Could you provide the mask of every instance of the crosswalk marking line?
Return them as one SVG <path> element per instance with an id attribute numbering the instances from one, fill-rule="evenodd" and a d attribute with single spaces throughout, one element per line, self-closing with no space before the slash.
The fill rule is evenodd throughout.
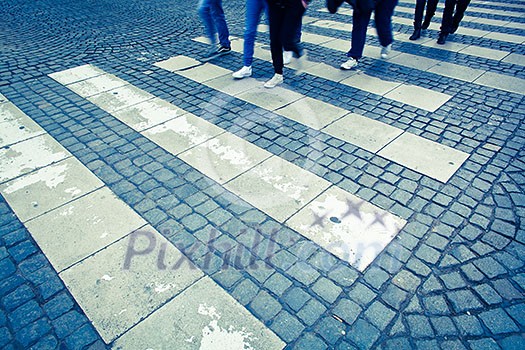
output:
<path id="1" fill-rule="evenodd" d="M 7 147 L 14 144 L 43 134 L 44 130 L 11 102 L 4 103 L 0 103 L 0 148 Z"/>
<path id="2" fill-rule="evenodd" d="M 305 206 L 323 195 L 327 190 L 345 193 L 343 199 L 348 206 L 360 206 L 364 202 L 357 197 L 336 187 L 327 181 L 277 156 L 273 155 L 264 161 L 241 173 L 232 179 L 224 183 L 225 187 L 240 197 L 283 224 L 286 220 L 299 212 Z M 406 221 L 369 203 L 365 206 L 369 215 L 365 221 L 352 221 L 352 226 L 347 229 L 362 230 L 364 225 L 369 228 L 374 240 L 373 254 L 363 259 L 352 250 L 341 252 L 341 246 L 355 248 L 357 244 L 363 249 L 367 250 L 366 242 L 359 239 L 359 235 L 352 235 L 352 240 L 348 237 L 339 237 L 336 227 L 327 232 L 323 231 L 324 237 L 333 235 L 339 243 L 326 245 L 326 241 L 320 241 L 324 248 L 338 257 L 364 270 L 397 234 L 406 223 Z M 224 168 L 229 167 L 236 158 L 227 157 L 219 157 L 224 163 Z M 191 166 L 201 171 L 206 175 L 207 168 L 195 161 Z M 224 130 L 223 134 L 236 139 L 240 144 L 248 142 Z M 384 220 L 369 220 L 374 216 L 383 218 Z M 173 122 L 191 114 L 187 114 L 168 122 Z M 217 138 L 211 138 L 220 144 L 221 140 Z M 340 220 L 350 220 L 343 216 Z M 336 200 L 333 205 L 340 205 Z M 319 221 L 312 218 L 312 222 Z M 146 132 L 141 133 L 147 137 Z M 164 148 L 163 144 L 158 145 Z"/>
<path id="3" fill-rule="evenodd" d="M 503 27 L 508 24 L 513 22 L 507 20 L 503 20 L 491 19 L 469 15 L 471 7 L 469 7 L 465 13 L 464 18 L 463 16 L 462 22 L 469 22 L 479 24 L 486 24 Z M 395 8 L 395 12 L 405 13 L 413 16 L 415 11 L 413 7 L 409 7 L 403 6 L 398 4 Z M 434 18 L 441 18 L 443 14 L 442 12 L 442 8 L 438 8 L 435 14 Z"/>
<path id="4" fill-rule="evenodd" d="M 296 101 L 283 108 L 279 108 L 268 104 L 259 105 L 287 118 L 309 126 L 374 153 L 378 152 L 392 142 L 395 147 L 399 147 L 397 138 L 405 131 L 381 122 L 364 117 L 321 101 L 317 101 L 313 108 L 309 108 L 308 102 L 303 95 L 295 93 Z M 446 182 L 469 156 L 468 154 L 429 140 L 421 141 L 422 149 L 429 149 L 434 156 L 429 160 L 425 154 L 410 160 L 410 168 L 442 182 Z M 242 99 L 242 95 L 259 96 L 263 100 L 278 98 L 292 92 L 280 87 L 270 90 L 265 89 L 260 85 L 253 87 L 256 82 L 253 78 L 244 79 L 255 83 L 250 83 L 251 89 L 235 97 Z M 215 86 L 217 90 L 226 93 L 227 90 L 232 90 L 227 86 L 238 84 L 231 77 L 232 72 L 228 71 L 227 75 L 215 79 L 221 82 L 216 84 L 211 80 L 204 83 Z M 386 158 L 404 165 L 408 163 L 396 153 L 392 158 Z M 192 70 L 197 68 L 184 69 L 184 76 L 190 79 L 192 78 Z M 411 154 L 411 145 L 406 145 L 406 151 L 401 153 Z M 320 114 L 323 114 L 324 121 L 313 122 L 318 119 Z M 412 91 L 407 91 L 406 96 L 414 95 Z M 301 108 L 301 104 L 307 103 L 306 109 Z M 177 56 L 183 61 L 186 56 Z M 210 69 L 213 64 L 205 63 Z M 331 118 L 328 113 L 335 113 Z M 431 163 L 434 165 L 430 166 L 423 163 Z M 172 73 L 179 74 L 176 69 Z M 169 60 L 175 61 L 175 57 Z M 418 139 L 422 137 L 414 135 Z M 418 166 L 414 166 L 414 160 Z M 394 89 L 394 93 L 398 90 Z"/>
<path id="5" fill-rule="evenodd" d="M 521 44 L 525 42 L 525 37 L 520 35 L 510 34 L 495 32 L 484 30 L 465 27 L 460 26 L 457 31 L 456 34 L 471 36 L 477 38 L 486 38 L 505 42 L 515 44 Z M 393 15 L 392 20 L 393 24 L 400 24 L 409 26 L 413 26 L 413 19 Z M 346 9 L 342 9 L 338 11 L 339 14 L 351 17 L 352 15 L 352 10 Z M 326 12 L 326 9 L 322 9 L 318 12 Z"/>
<path id="6" fill-rule="evenodd" d="M 337 72 L 333 75 L 327 74 L 319 74 L 316 68 L 321 63 L 317 64 L 312 63 L 301 67 L 301 71 L 317 76 L 375 94 L 380 93 L 386 97 L 405 104 L 432 112 L 434 112 L 450 99 L 452 96 L 443 93 L 420 87 L 402 83 L 394 83 L 375 77 L 369 76 L 365 73 L 354 70 L 341 73 L 340 69 L 332 67 L 328 65 L 323 66 L 325 72 Z M 254 57 L 267 61 L 271 61 L 270 53 L 260 44 L 255 45 Z M 242 53 L 242 39 L 230 36 L 232 43 L 232 51 Z M 405 96 L 403 92 L 409 85 L 411 90 L 417 90 L 419 99 L 413 99 L 409 96 Z M 207 39 L 199 37 L 192 40 L 205 43 Z M 323 44 L 321 46 L 329 46 L 338 38 Z M 350 77 L 359 73 L 359 76 L 352 78 Z M 332 78 L 335 75 L 341 78 Z M 289 67 L 294 68 L 293 63 Z"/>
<path id="7" fill-rule="evenodd" d="M 465 81 L 501 90 L 518 94 L 525 94 L 525 79 L 522 79 L 496 73 L 489 72 L 485 70 L 472 68 L 433 59 L 405 53 L 401 53 L 394 50 L 391 56 L 387 61 L 393 64 L 396 64 L 445 76 L 459 80 Z M 334 39 L 331 41 L 320 44 L 320 46 L 336 50 L 342 46 L 349 43 L 341 39 Z M 367 45 L 365 48 L 365 54 L 367 57 L 374 56 L 370 54 L 372 46 Z M 482 79 L 483 75 L 497 76 L 499 79 Z M 419 64 L 423 61 L 429 63 L 427 67 L 422 68 Z M 500 83 L 506 80 L 512 81 L 511 85 Z M 374 47 L 376 52 L 378 48 Z"/>
<path id="8" fill-rule="evenodd" d="M 164 249 L 164 263 L 172 265 L 183 257 L 182 253 L 153 228 L 145 226 L 146 222 L 124 203 L 87 168 L 72 155 L 58 162 L 50 161 L 37 170 L 18 177 L 0 186 L 0 191 L 17 216 L 28 217 L 23 208 L 47 201 L 53 196 L 54 207 L 45 208 L 45 213 L 35 218 L 24 219 L 25 225 L 70 291 L 107 344 L 141 322 L 145 318 L 154 315 L 167 299 L 175 301 L 181 293 L 190 288 L 204 276 L 200 269 L 183 264 L 176 270 L 154 270 L 158 263 L 157 254 L 150 254 L 147 261 L 139 266 L 135 260 L 130 274 L 121 268 L 129 247 L 128 234 L 136 229 L 147 230 L 155 244 L 155 248 Z M 235 308 L 238 319 L 236 329 L 244 327 L 261 337 L 253 343 L 261 345 L 268 341 L 268 349 L 282 349 L 285 345 L 272 331 L 267 328 L 213 281 L 209 280 L 207 285 L 214 290 L 214 297 L 228 299 L 231 307 Z M 60 150 L 62 146 L 44 130 L 44 134 L 32 139 L 44 138 L 49 148 Z M 198 316 L 198 310 L 193 310 L 194 314 L 183 317 L 178 314 L 179 321 L 188 324 Z M 73 259 L 64 256 L 68 242 L 77 253 Z M 36 150 L 27 147 L 20 149 L 21 156 L 26 158 Z M 85 228 L 72 216 L 74 211 L 81 213 Z M 80 178 L 74 176 L 69 180 L 64 172 L 82 174 Z M 65 198 L 55 198 L 59 190 L 70 195 Z M 5 178 L 6 168 L 0 166 L 0 177 Z M 221 325 L 228 331 L 234 322 Z M 209 302 L 208 298 L 194 300 L 201 303 Z M 111 213 L 109 221 L 102 218 L 105 214 Z M 62 218 L 62 225 L 57 225 L 56 218 Z M 178 344 L 168 343 L 170 348 L 178 347 Z M 160 330 L 164 324 L 158 324 L 155 329 Z M 197 333 L 195 340 L 199 340 L 201 334 Z M 166 335 L 165 330 L 156 336 Z M 50 244 L 55 244 L 52 252 Z M 68 168 L 66 164 L 75 165 Z M 120 233 L 116 235 L 117 226 Z"/>
<path id="9" fill-rule="evenodd" d="M 447 42 L 446 45 L 438 45 L 435 38 L 422 37 L 416 41 L 408 40 L 411 34 L 401 33 L 403 32 L 393 31 L 395 41 L 399 41 L 433 48 L 445 51 L 458 52 L 472 56 L 492 59 L 499 61 L 511 54 L 509 51 L 505 51 L 487 48 L 481 46 L 451 42 Z M 317 26 L 324 28 L 332 22 L 338 23 L 340 22 L 323 19 L 310 18 L 312 19 L 308 22 L 312 24 L 316 22 L 324 24 Z M 351 23 L 341 26 L 342 30 L 350 32 L 352 27 Z M 346 50 L 348 50 L 350 46 L 350 38 L 349 36 L 348 41 Z M 371 24 L 368 30 L 376 30 Z M 326 43 L 325 39 L 322 43 Z M 467 28 L 463 30 L 470 30 Z"/>

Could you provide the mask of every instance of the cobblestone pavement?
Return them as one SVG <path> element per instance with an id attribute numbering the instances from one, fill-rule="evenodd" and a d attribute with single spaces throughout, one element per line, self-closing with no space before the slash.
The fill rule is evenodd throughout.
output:
<path id="1" fill-rule="evenodd" d="M 345 5 L 333 16 L 324 10 L 324 1 L 314 1 L 305 16 L 302 39 L 310 60 L 298 75 L 293 64 L 286 69 L 284 87 L 265 91 L 260 86 L 273 75 L 266 25 L 259 27 L 252 78 L 233 83 L 231 72 L 241 67 L 244 0 L 224 1 L 234 52 L 203 64 L 202 26 L 196 12 L 196 1 L 150 1 L 0 0 L 0 213 L 0 349 L 370 349 L 525 349 L 525 102 L 525 2 L 517 0 L 473 1 L 457 34 L 451 35 L 445 46 L 435 45 L 441 11 L 419 41 L 410 41 L 413 2 L 399 2 L 392 27 L 396 38 L 389 60 L 379 60 L 379 42 L 370 28 L 365 54 L 356 71 L 342 72 L 338 68 L 349 45 L 352 11 Z"/>

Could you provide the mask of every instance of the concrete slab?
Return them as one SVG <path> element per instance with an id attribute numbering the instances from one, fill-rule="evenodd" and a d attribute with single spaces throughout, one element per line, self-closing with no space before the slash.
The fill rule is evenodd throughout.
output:
<path id="1" fill-rule="evenodd" d="M 109 343 L 127 331 L 140 321 L 199 279 L 203 274 L 199 269 L 190 267 L 188 262 L 178 250 L 159 233 L 150 227 L 146 227 L 121 240 L 72 267 L 59 274 L 62 279 L 104 340 Z M 150 252 L 137 256 L 130 257 L 130 252 Z M 164 327 L 158 327 L 156 331 L 164 333 Z M 175 265 L 180 261 L 180 267 Z"/>
<path id="2" fill-rule="evenodd" d="M 273 333 L 208 277 L 204 277 L 121 337 L 115 342 L 114 349 L 166 349 L 189 350 L 193 349 L 210 350 L 222 349 L 237 350 L 253 349 L 268 350 L 275 350 L 284 348 L 285 344 Z"/>
<path id="3" fill-rule="evenodd" d="M 487 39 L 503 41 L 517 44 L 521 44 L 525 42 L 525 36 L 511 34 L 496 32 L 491 32 L 483 37 Z"/>
<path id="4" fill-rule="evenodd" d="M 419 56 L 403 53 L 389 59 L 389 63 L 392 63 L 407 67 L 412 68 L 419 70 L 425 71 L 438 64 L 441 61 L 425 57 Z"/>
<path id="5" fill-rule="evenodd" d="M 44 134 L 0 149 L 0 183 L 13 179 L 21 175 L 26 174 L 34 170 L 51 164 L 57 162 L 70 156 L 70 153 L 51 137 L 46 134 Z"/>
<path id="6" fill-rule="evenodd" d="M 104 187 L 72 202 L 27 222 L 25 224 L 31 234 L 53 266 L 59 272 L 82 260 L 146 224 L 144 220 L 111 192 L 108 188 Z"/>
<path id="7" fill-rule="evenodd" d="M 154 65 L 165 70 L 173 72 L 197 66 L 201 64 L 201 62 L 189 57 L 180 55 L 178 56 L 172 57 L 166 60 L 154 63 Z"/>
<path id="8" fill-rule="evenodd" d="M 501 60 L 509 55 L 508 52 L 487 48 L 482 47 L 478 46 L 470 45 L 465 48 L 459 51 L 460 53 L 483 58 L 495 60 Z"/>
<path id="9" fill-rule="evenodd" d="M 209 177 L 222 184 L 252 168 L 273 155 L 269 152 L 256 146 L 249 142 L 230 133 L 226 132 L 215 137 L 187 151 L 180 154 L 179 157 L 187 163 Z"/>
<path id="10" fill-rule="evenodd" d="M 87 99 L 102 109 L 110 113 L 129 107 L 147 100 L 153 99 L 155 96 L 131 85 L 127 85 L 89 97 Z"/>
<path id="11" fill-rule="evenodd" d="M 358 74 L 358 70 L 353 70 L 347 71 L 339 69 L 339 67 L 335 67 L 328 65 L 324 63 L 320 63 L 318 64 L 307 68 L 303 71 L 312 75 L 332 81 L 338 82 L 343 80 L 353 75 Z M 341 55 L 341 63 L 345 61 L 345 56 Z"/>
<path id="12" fill-rule="evenodd" d="M 76 67 L 55 73 L 49 74 L 49 77 L 64 85 L 66 85 L 101 75 L 106 74 L 104 71 L 90 64 L 86 64 L 81 66 Z"/>
<path id="13" fill-rule="evenodd" d="M 16 213 L 18 218 L 23 222 L 47 212 L 105 185 L 82 164 L 76 158 L 71 157 L 0 185 L 0 191 L 4 197 Z"/>
<path id="14" fill-rule="evenodd" d="M 189 113 L 147 130 L 142 134 L 172 154 L 176 155 L 204 142 L 224 132 L 224 130 L 208 122 Z"/>
<path id="15" fill-rule="evenodd" d="M 115 117 L 135 130 L 140 132 L 185 114 L 186 112 L 179 108 L 159 98 L 154 98 L 117 111 L 113 113 Z"/>
<path id="16" fill-rule="evenodd" d="M 384 157 L 437 180 L 446 183 L 450 178 L 460 167 L 469 156 L 469 154 L 456 150 L 452 148 L 420 137 L 409 133 L 404 133 L 380 151 L 378 154 Z"/>
<path id="17" fill-rule="evenodd" d="M 388 81 L 368 75 L 364 73 L 359 73 L 352 76 L 341 81 L 340 83 L 346 85 L 368 92 L 382 96 L 399 86 L 403 84 L 399 82 Z"/>
<path id="18" fill-rule="evenodd" d="M 473 82 L 477 84 L 518 94 L 523 95 L 525 94 L 525 80 L 523 79 L 491 72 L 487 72 Z"/>
<path id="19" fill-rule="evenodd" d="M 2 103 L 0 106 L 0 147 L 4 147 L 43 134 L 44 130 L 35 122 L 12 103 Z"/>
<path id="20" fill-rule="evenodd" d="M 502 58 L 502 62 L 524 66 L 525 66 L 525 55 L 518 54 L 514 53 L 511 53 L 503 59 Z"/>
<path id="21" fill-rule="evenodd" d="M 406 223 L 406 221 L 383 210 L 333 185 L 324 193 L 315 199 L 299 212 L 287 221 L 287 225 L 333 254 L 363 272 L 370 264 L 392 240 Z"/>
<path id="22" fill-rule="evenodd" d="M 455 64 L 446 62 L 441 62 L 436 65 L 428 70 L 429 72 L 437 74 L 455 79 L 464 81 L 468 82 L 472 82 L 485 73 L 485 70 L 476 69 Z"/>
<path id="23" fill-rule="evenodd" d="M 204 86 L 205 85 L 229 95 L 235 96 L 247 91 L 261 86 L 262 83 L 253 78 L 245 78 L 237 80 L 232 77 L 230 71 L 230 74 L 226 75 L 204 82 Z"/>
<path id="24" fill-rule="evenodd" d="M 348 113 L 348 111 L 333 105 L 308 97 L 304 97 L 280 109 L 276 110 L 276 113 L 308 126 L 314 129 L 319 130 Z"/>
<path id="25" fill-rule="evenodd" d="M 225 184 L 226 188 L 239 196 L 246 201 L 280 222 L 284 222 L 288 218 L 294 214 L 310 201 L 330 186 L 329 182 L 281 158 L 273 156 L 247 172 Z"/>
<path id="26" fill-rule="evenodd" d="M 401 85 L 383 96 L 388 98 L 432 112 L 436 111 L 439 108 L 452 97 L 452 96 L 417 86 L 411 85 Z"/>
<path id="27" fill-rule="evenodd" d="M 181 71 L 177 71 L 177 74 L 200 83 L 222 76 L 231 74 L 231 71 L 215 65 L 209 63 L 205 63 L 205 64 L 185 70 Z"/>
<path id="28" fill-rule="evenodd" d="M 322 130 L 322 131 L 340 139 L 360 147 L 371 152 L 376 153 L 390 142 L 403 133 L 403 130 L 375 120 L 353 113 L 351 113 L 340 119 Z"/>
<path id="29" fill-rule="evenodd" d="M 319 27 L 326 29 L 331 29 L 345 31 L 351 32 L 353 27 L 351 23 L 346 23 L 330 20 L 317 20 L 314 22 L 309 23 L 309 25 Z"/>
<path id="30" fill-rule="evenodd" d="M 319 44 L 322 46 L 333 50 L 345 52 L 345 53 L 349 51 L 350 47 L 350 38 L 348 38 L 348 40 L 339 39 L 335 39 Z"/>
<path id="31" fill-rule="evenodd" d="M 127 85 L 127 82 L 113 75 L 109 74 L 104 74 L 68 85 L 67 87 L 79 95 L 83 97 L 88 97 L 120 87 Z"/>
<path id="32" fill-rule="evenodd" d="M 271 89 L 267 89 L 262 86 L 261 86 L 238 95 L 237 98 L 253 104 L 262 108 L 272 111 L 294 102 L 302 98 L 303 95 L 279 86 Z"/>

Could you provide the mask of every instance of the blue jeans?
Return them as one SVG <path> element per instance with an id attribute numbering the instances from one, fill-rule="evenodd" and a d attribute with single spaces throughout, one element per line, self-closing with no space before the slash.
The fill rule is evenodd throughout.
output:
<path id="1" fill-rule="evenodd" d="M 381 46 L 387 46 L 393 42 L 392 27 L 392 17 L 394 9 L 397 4 L 398 0 L 383 0 L 378 2 L 377 3 L 374 12 L 374 16 L 377 33 Z M 353 26 L 352 33 L 351 48 L 347 55 L 347 56 L 359 60 L 362 56 L 366 39 L 366 33 L 372 12 L 365 13 L 354 8 L 353 17 Z"/>
<path id="2" fill-rule="evenodd" d="M 216 34 L 218 34 L 220 46 L 230 47 L 229 32 L 222 7 L 222 0 L 199 0 L 198 10 L 204 24 L 206 33 L 212 45 L 216 45 Z"/>
<path id="3" fill-rule="evenodd" d="M 253 61 L 254 49 L 254 45 L 257 32 L 257 27 L 260 21 L 260 17 L 264 9 L 268 17 L 268 8 L 266 0 L 246 0 L 246 14 L 245 23 L 243 56 L 243 60 L 244 66 L 251 66 Z"/>

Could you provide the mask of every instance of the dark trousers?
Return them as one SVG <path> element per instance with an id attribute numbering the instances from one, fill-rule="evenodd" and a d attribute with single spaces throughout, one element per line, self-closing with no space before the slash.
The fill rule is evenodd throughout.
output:
<path id="1" fill-rule="evenodd" d="M 301 27 L 302 17 L 305 11 L 305 9 L 300 0 L 290 0 L 281 2 L 269 1 L 268 13 L 269 15 L 270 39 L 270 44 L 272 60 L 275 73 L 279 74 L 283 74 L 283 49 L 286 51 L 292 51 L 295 57 L 302 57 L 302 48 L 300 44 L 300 35 L 296 34 Z"/>
<path id="2" fill-rule="evenodd" d="M 392 17 L 394 9 L 397 4 L 398 0 L 381 0 L 383 1 L 378 1 L 374 10 L 374 16 L 377 33 L 381 46 L 387 46 L 393 42 L 392 27 Z M 349 57 L 360 59 L 362 56 L 366 39 L 366 33 L 372 12 L 363 12 L 354 7 L 352 22 L 353 21 L 351 48 L 347 55 Z"/>
<path id="3" fill-rule="evenodd" d="M 414 19 L 414 29 L 420 29 L 422 25 L 424 9 L 426 3 L 426 9 L 425 20 L 430 21 L 434 15 L 438 4 L 439 0 L 416 0 L 416 3 Z"/>
<path id="4" fill-rule="evenodd" d="M 448 34 L 455 31 L 458 27 L 471 0 L 445 0 L 445 7 L 443 13 L 441 28 L 441 33 Z"/>

